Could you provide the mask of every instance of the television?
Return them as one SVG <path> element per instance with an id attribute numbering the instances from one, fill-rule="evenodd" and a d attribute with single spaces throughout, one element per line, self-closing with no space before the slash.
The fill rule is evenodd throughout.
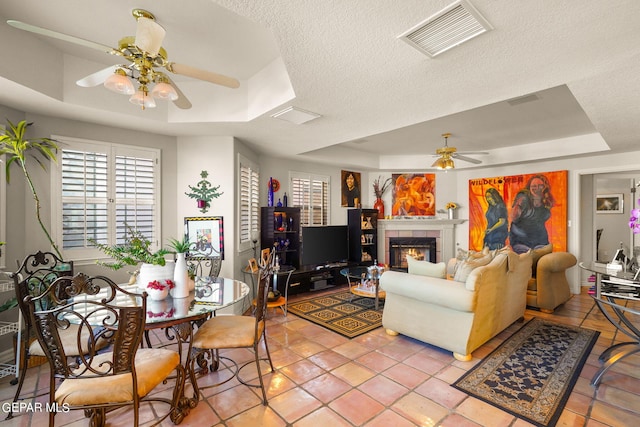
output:
<path id="1" fill-rule="evenodd" d="M 303 265 L 310 266 L 321 266 L 333 263 L 347 261 L 349 256 L 348 233 L 348 227 L 345 225 L 336 225 L 332 226 L 314 226 L 302 227 L 302 253 L 301 260 Z"/>

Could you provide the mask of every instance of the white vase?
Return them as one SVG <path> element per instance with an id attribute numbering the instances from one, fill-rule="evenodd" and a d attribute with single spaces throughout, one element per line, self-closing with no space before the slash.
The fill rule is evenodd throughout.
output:
<path id="1" fill-rule="evenodd" d="M 453 208 L 449 208 L 448 211 L 448 218 L 449 220 L 453 220 L 454 218 L 454 210 Z"/>
<path id="2" fill-rule="evenodd" d="M 164 287 L 163 289 L 156 289 L 147 287 L 146 290 L 148 297 L 152 300 L 157 301 L 161 301 L 165 299 L 168 295 L 169 291 L 168 287 Z"/>
<path id="3" fill-rule="evenodd" d="M 177 253 L 176 258 L 174 273 L 173 279 L 175 286 L 171 291 L 171 296 L 174 298 L 186 298 L 189 294 L 189 287 L 187 271 L 187 265 L 185 257 L 185 253 Z"/>
<path id="4" fill-rule="evenodd" d="M 140 268 L 140 272 L 137 281 L 139 289 L 146 289 L 149 282 L 156 280 L 174 280 L 174 275 L 175 263 L 172 261 L 167 261 L 164 266 L 143 263 Z"/>

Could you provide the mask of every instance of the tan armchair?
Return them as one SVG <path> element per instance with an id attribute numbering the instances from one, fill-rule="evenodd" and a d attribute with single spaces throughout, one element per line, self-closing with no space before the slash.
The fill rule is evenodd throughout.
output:
<path id="1" fill-rule="evenodd" d="M 566 277 L 566 270 L 576 265 L 577 261 L 576 257 L 570 253 L 566 252 L 552 252 L 540 256 L 536 264 L 533 268 L 533 273 L 532 277 L 529 281 L 527 292 L 527 306 L 537 308 L 546 313 L 552 313 L 555 308 L 569 300 L 572 297 L 570 287 Z"/>

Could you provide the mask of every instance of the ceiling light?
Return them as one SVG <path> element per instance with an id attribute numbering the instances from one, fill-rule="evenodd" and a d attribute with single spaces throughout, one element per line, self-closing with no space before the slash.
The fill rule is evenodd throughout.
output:
<path id="1" fill-rule="evenodd" d="M 174 101 L 178 99 L 178 95 L 174 87 L 169 84 L 167 77 L 161 76 L 151 92 L 151 96 L 158 99 L 169 100 Z"/>
<path id="2" fill-rule="evenodd" d="M 441 170 L 446 170 L 455 168 L 454 162 L 451 155 L 455 153 L 457 149 L 448 146 L 448 137 L 452 134 L 448 133 L 442 134 L 445 139 L 444 147 L 440 148 L 436 150 L 436 154 L 441 155 L 431 166 Z"/>
<path id="3" fill-rule="evenodd" d="M 129 100 L 132 104 L 141 106 L 142 110 L 149 108 L 155 108 L 156 104 L 153 97 L 149 96 L 148 89 L 143 83 Z"/>
<path id="4" fill-rule="evenodd" d="M 125 71 L 121 68 L 117 68 L 114 73 L 105 80 L 104 85 L 107 89 L 120 94 L 131 95 L 135 94 L 135 89 L 132 82 L 127 76 Z"/>

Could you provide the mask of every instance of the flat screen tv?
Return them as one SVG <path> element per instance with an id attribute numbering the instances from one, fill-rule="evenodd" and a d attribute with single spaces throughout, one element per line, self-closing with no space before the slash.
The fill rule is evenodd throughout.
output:
<path id="1" fill-rule="evenodd" d="M 317 266 L 346 261 L 349 257 L 348 232 L 348 227 L 345 225 L 337 225 L 335 226 L 316 226 L 302 227 L 302 264 L 308 266 Z"/>

